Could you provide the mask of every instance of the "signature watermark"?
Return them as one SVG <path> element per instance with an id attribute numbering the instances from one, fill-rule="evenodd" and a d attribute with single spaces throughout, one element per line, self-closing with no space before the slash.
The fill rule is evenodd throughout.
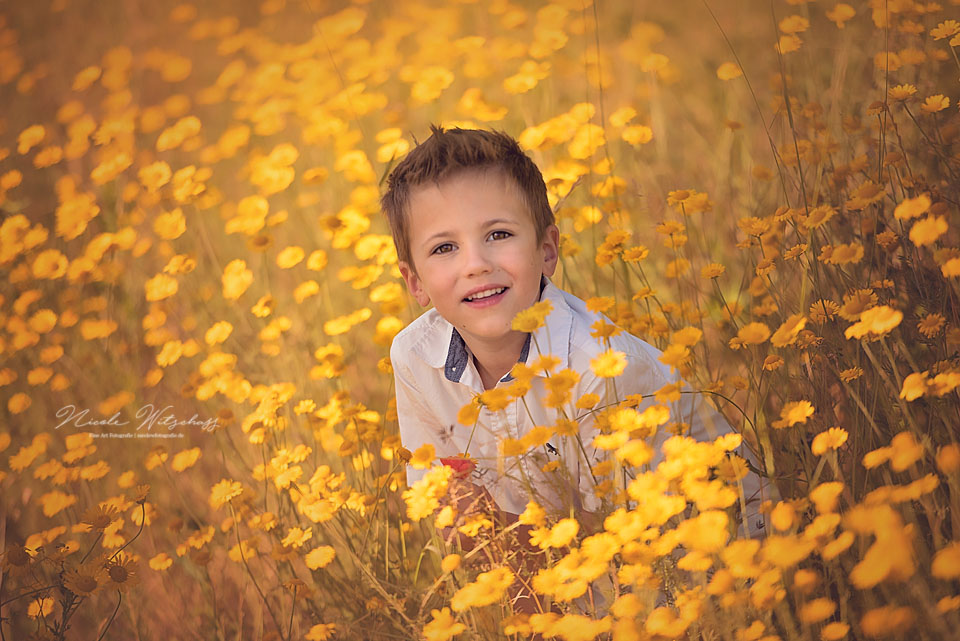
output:
<path id="1" fill-rule="evenodd" d="M 71 404 L 61 407 L 55 414 L 56 418 L 63 419 L 53 428 L 57 430 L 68 425 L 93 432 L 93 437 L 106 438 L 183 438 L 183 432 L 174 432 L 180 428 L 190 428 L 212 433 L 219 425 L 219 418 L 201 418 L 195 413 L 188 418 L 177 415 L 173 405 L 159 406 L 148 403 L 139 408 L 133 416 L 133 420 L 125 420 L 121 410 L 106 418 L 95 418 L 90 416 L 90 410 Z M 97 433 L 92 430 L 102 430 Z"/>

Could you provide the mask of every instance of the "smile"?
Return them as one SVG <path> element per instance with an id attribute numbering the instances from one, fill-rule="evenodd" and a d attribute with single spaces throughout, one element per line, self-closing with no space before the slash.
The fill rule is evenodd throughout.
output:
<path id="1" fill-rule="evenodd" d="M 497 287 L 484 290 L 473 294 L 464 298 L 465 301 L 471 302 L 488 298 L 503 293 L 508 288 L 502 287 Z"/>

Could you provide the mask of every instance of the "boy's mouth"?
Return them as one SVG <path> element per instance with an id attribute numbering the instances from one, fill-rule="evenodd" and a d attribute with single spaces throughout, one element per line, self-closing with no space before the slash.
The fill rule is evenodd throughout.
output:
<path id="1" fill-rule="evenodd" d="M 464 298 L 463 300 L 469 303 L 474 302 L 489 301 L 502 295 L 508 288 L 504 287 L 492 287 L 472 294 Z"/>

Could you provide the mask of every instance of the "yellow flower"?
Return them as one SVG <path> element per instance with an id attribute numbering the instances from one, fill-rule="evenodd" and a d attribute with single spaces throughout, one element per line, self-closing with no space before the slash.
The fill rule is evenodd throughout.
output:
<path id="1" fill-rule="evenodd" d="M 433 609 L 431 613 L 432 618 L 430 622 L 425 625 L 423 629 L 423 636 L 426 641 L 447 641 L 467 629 L 463 623 L 457 622 L 452 616 L 450 608 L 445 607 L 441 610 Z"/>
<path id="2" fill-rule="evenodd" d="M 238 481 L 232 481 L 228 479 L 223 479 L 212 487 L 209 502 L 215 510 L 232 501 L 232 499 L 243 493 L 243 485 Z"/>
<path id="3" fill-rule="evenodd" d="M 646 144 L 650 142 L 653 138 L 653 131 L 650 127 L 643 125 L 632 125 L 624 128 L 621 134 L 621 138 L 628 143 L 634 146 Z"/>
<path id="4" fill-rule="evenodd" d="M 836 609 L 836 605 L 832 600 L 822 597 L 813 600 L 803 605 L 800 610 L 799 615 L 800 620 L 807 624 L 817 623 L 833 615 Z"/>
<path id="5" fill-rule="evenodd" d="M 510 405 L 513 399 L 508 391 L 502 387 L 496 387 L 482 392 L 479 396 L 479 401 L 482 406 L 487 408 L 490 412 L 495 412 L 503 410 Z"/>
<path id="6" fill-rule="evenodd" d="M 206 332 L 204 336 L 205 342 L 209 345 L 215 345 L 223 342 L 229 337 L 233 330 L 233 326 L 228 321 L 219 321 L 210 327 Z"/>
<path id="7" fill-rule="evenodd" d="M 809 497 L 814 504 L 818 512 L 822 514 L 831 513 L 835 510 L 838 499 L 844 488 L 843 484 L 839 482 L 826 482 L 818 484 L 810 493 Z"/>
<path id="8" fill-rule="evenodd" d="M 718 263 L 712 263 L 701 268 L 701 277 L 705 279 L 712 279 L 717 278 L 725 272 L 725 266 Z"/>
<path id="9" fill-rule="evenodd" d="M 336 624 L 331 623 L 327 624 L 320 623 L 312 626 L 305 636 L 306 641 L 326 641 L 332 638 L 336 631 Z"/>
<path id="10" fill-rule="evenodd" d="M 900 84 L 888 89 L 888 98 L 895 101 L 904 101 L 916 94 L 917 89 L 914 85 L 908 84 Z"/>
<path id="11" fill-rule="evenodd" d="M 782 357 L 775 355 L 770 355 L 765 358 L 762 366 L 764 370 L 770 371 L 774 371 L 783 365 L 785 361 Z"/>
<path id="12" fill-rule="evenodd" d="M 239 259 L 235 259 L 229 262 L 224 269 L 222 280 L 222 292 L 224 297 L 228 300 L 236 300 L 245 292 L 252 283 L 254 278 L 252 270 L 247 269 L 245 260 Z"/>
<path id="13" fill-rule="evenodd" d="M 54 604 L 53 598 L 49 597 L 44 597 L 42 598 L 37 598 L 29 603 L 27 614 L 30 618 L 45 617 L 49 616 L 52 612 Z"/>
<path id="14" fill-rule="evenodd" d="M 78 500 L 76 496 L 71 494 L 66 494 L 57 489 L 42 495 L 40 498 L 43 514 L 48 517 L 51 517 L 63 510 L 75 504 Z M 11 460 L 11 468 L 14 464 Z"/>
<path id="15" fill-rule="evenodd" d="M 769 338 L 771 333 L 769 327 L 765 324 L 761 322 L 751 322 L 740 329 L 738 333 L 737 338 L 745 344 L 760 344 L 764 342 Z"/>
<path id="16" fill-rule="evenodd" d="M 181 236 L 186 230 L 186 221 L 183 214 L 182 209 L 178 207 L 171 211 L 158 215 L 154 222 L 153 228 L 159 237 L 168 240 L 172 240 Z"/>
<path id="17" fill-rule="evenodd" d="M 855 189 L 852 196 L 847 202 L 847 207 L 853 210 L 861 210 L 872 204 L 881 200 L 887 195 L 882 186 L 870 180 L 867 180 Z"/>
<path id="18" fill-rule="evenodd" d="M 115 152 L 92 170 L 90 176 L 94 183 L 98 185 L 102 185 L 111 181 L 132 164 L 133 160 L 130 155 L 125 152 Z"/>
<path id="19" fill-rule="evenodd" d="M 103 585 L 107 590 L 116 590 L 124 592 L 140 582 L 137 570 L 137 565 L 132 559 L 121 556 L 116 558 L 105 566 L 105 581 Z"/>
<path id="20" fill-rule="evenodd" d="M 863 375 L 864 371 L 861 367 L 854 367 L 847 369 L 843 370 L 839 373 L 839 377 L 845 382 L 849 382 L 859 378 Z"/>
<path id="21" fill-rule="evenodd" d="M 865 613 L 861 619 L 860 626 L 865 635 L 872 638 L 899 636 L 913 624 L 915 616 L 912 609 L 906 606 L 899 607 L 890 605 L 887 605 L 872 609 Z"/>
<path id="22" fill-rule="evenodd" d="M 820 261 L 828 264 L 841 265 L 853 263 L 857 263 L 863 258 L 864 252 L 864 247 L 858 243 L 834 245 L 824 245 L 818 258 Z"/>
<path id="23" fill-rule="evenodd" d="M 671 371 L 680 368 L 683 364 L 689 360 L 692 354 L 689 348 L 683 345 L 675 344 L 670 344 L 658 358 L 659 361 L 671 367 Z"/>
<path id="24" fill-rule="evenodd" d="M 902 312 L 885 305 L 881 305 L 867 310 L 862 313 L 859 321 L 845 330 L 846 339 L 855 338 L 861 338 L 869 334 L 880 335 L 888 333 L 898 326 L 902 320 L 903 316 Z"/>
<path id="25" fill-rule="evenodd" d="M 743 75 L 741 68 L 736 63 L 727 61 L 721 64 L 718 68 L 716 72 L 717 77 L 721 80 L 731 80 Z"/>
<path id="26" fill-rule="evenodd" d="M 806 323 L 806 318 L 800 314 L 793 314 L 772 334 L 771 343 L 776 347 L 784 347 L 796 342 L 798 334 L 804 327 Z"/>
<path id="27" fill-rule="evenodd" d="M 165 161 L 157 161 L 140 169 L 138 173 L 138 177 L 141 183 L 147 188 L 148 192 L 153 193 L 169 182 L 172 174 L 170 166 Z"/>
<path id="28" fill-rule="evenodd" d="M 181 472 L 193 466 L 200 457 L 201 455 L 201 451 L 199 447 L 196 447 L 178 452 L 174 457 L 171 466 L 174 471 Z"/>
<path id="29" fill-rule="evenodd" d="M 793 567 L 808 556 L 816 548 L 816 542 L 794 535 L 770 535 L 763 542 L 762 555 L 765 561 L 779 568 L 786 568 Z"/>
<path id="30" fill-rule="evenodd" d="M 780 21 L 779 26 L 780 31 L 787 34 L 798 33 L 805 31 L 809 28 L 809 20 L 799 15 L 791 15 Z"/>
<path id="31" fill-rule="evenodd" d="M 460 612 L 472 607 L 480 607 L 498 602 L 508 587 L 513 583 L 515 578 L 513 573 L 509 568 L 501 567 L 490 571 L 479 574 L 474 582 L 468 584 L 458 590 L 451 599 L 450 604 L 454 612 Z"/>
<path id="32" fill-rule="evenodd" d="M 461 556 L 458 554 L 449 554 L 443 558 L 441 562 L 441 568 L 444 573 L 449 573 L 454 571 L 461 566 Z"/>
<path id="33" fill-rule="evenodd" d="M 453 467 L 444 465 L 432 467 L 418 482 L 403 492 L 402 496 L 407 506 L 407 516 L 414 521 L 419 521 L 431 515 L 439 506 L 439 499 L 446 495 L 449 481 L 453 473 Z"/>
<path id="34" fill-rule="evenodd" d="M 895 209 L 894 213 L 896 220 L 908 220 L 919 216 L 928 211 L 931 205 L 931 200 L 927 194 L 922 194 L 914 198 L 905 199 L 899 203 Z"/>
<path id="35" fill-rule="evenodd" d="M 811 446 L 812 452 L 816 455 L 822 455 L 831 450 L 839 449 L 847 440 L 849 435 L 847 431 L 838 427 L 832 427 L 827 430 L 818 434 L 813 440 Z"/>
<path id="36" fill-rule="evenodd" d="M 414 469 L 428 469 L 436 457 L 434 445 L 430 443 L 426 443 L 413 452 L 413 456 L 409 462 Z"/>
<path id="37" fill-rule="evenodd" d="M 953 541 L 938 551 L 934 557 L 931 567 L 931 571 L 934 577 L 946 580 L 952 580 L 960 577 L 960 542 Z"/>
<path id="38" fill-rule="evenodd" d="M 63 584 L 66 589 L 80 597 L 85 597 L 91 595 L 106 583 L 105 573 L 102 567 L 93 563 L 82 564 L 65 572 L 63 576 Z"/>
<path id="39" fill-rule="evenodd" d="M 938 612 L 945 614 L 955 610 L 960 609 L 960 595 L 949 597 L 944 597 L 939 600 L 937 604 L 937 608 Z"/>
<path id="40" fill-rule="evenodd" d="M 621 256 L 624 261 L 628 263 L 638 263 L 646 259 L 649 254 L 649 249 L 642 245 L 637 245 L 624 249 Z"/>
<path id="41" fill-rule="evenodd" d="M 839 30 L 845 28 L 845 23 L 854 17 L 856 12 L 853 7 L 845 3 L 839 3 L 825 13 L 828 19 L 836 24 Z"/>
<path id="42" fill-rule="evenodd" d="M 35 278 L 52 279 L 56 279 L 61 277 L 66 273 L 68 265 L 68 259 L 59 251 L 55 249 L 48 249 L 39 253 L 34 260 L 32 266 L 32 273 Z"/>
<path id="43" fill-rule="evenodd" d="M 29 150 L 42 141 L 46 134 L 44 126 L 38 124 L 29 127 L 20 132 L 18 136 L 18 145 L 17 150 L 19 154 L 26 154 Z"/>
<path id="44" fill-rule="evenodd" d="M 775 46 L 775 49 L 781 54 L 787 54 L 798 50 L 802 46 L 802 41 L 799 37 L 792 33 L 781 36 L 778 42 Z"/>
<path id="45" fill-rule="evenodd" d="M 530 307 L 518 313 L 512 321 L 511 328 L 516 331 L 530 333 L 535 331 L 544 325 L 546 316 L 553 310 L 552 303 L 548 300 L 544 300 L 536 303 Z"/>
<path id="46" fill-rule="evenodd" d="M 411 87 L 411 98 L 417 103 L 425 104 L 434 101 L 439 97 L 443 90 L 450 86 L 454 79 L 454 75 L 449 69 L 436 65 L 420 69 L 416 76 L 416 80 Z"/>
<path id="47" fill-rule="evenodd" d="M 539 81 L 547 77 L 550 72 L 550 62 L 545 62 L 539 63 L 532 60 L 528 60 L 522 63 L 517 73 L 503 80 L 503 86 L 506 91 L 511 94 L 517 94 L 524 93 L 532 89 L 537 85 Z"/>
<path id="48" fill-rule="evenodd" d="M 907 431 L 903 431 L 895 435 L 891 441 L 891 455 L 889 460 L 892 471 L 899 472 L 906 470 L 924 456 L 924 449 L 922 445 L 918 443 L 912 433 Z"/>
<path id="49" fill-rule="evenodd" d="M 334 548 L 327 545 L 322 545 L 311 550 L 305 557 L 305 562 L 308 568 L 315 570 L 325 567 L 332 562 L 336 555 Z"/>
<path id="50" fill-rule="evenodd" d="M 874 306 L 878 299 L 877 295 L 870 289 L 860 289 L 844 295 L 843 300 L 843 304 L 838 310 L 839 315 L 846 320 L 851 321 L 858 320 L 863 312 L 867 309 Z M 813 315 L 813 305 L 811 308 L 811 315 Z M 819 307 L 819 303 L 814 304 Z"/>
<path id="51" fill-rule="evenodd" d="M 289 246 L 282 250 L 276 257 L 276 264 L 283 269 L 288 269 L 293 267 L 302 261 L 305 255 L 304 249 L 298 246 Z"/>
<path id="52" fill-rule="evenodd" d="M 556 523 L 549 531 L 545 538 L 538 545 L 543 549 L 551 547 L 557 548 L 566 546 L 575 538 L 579 530 L 579 524 L 574 518 L 565 518 Z"/>
<path id="53" fill-rule="evenodd" d="M 591 157 L 595 153 L 597 149 L 604 145 L 605 141 L 604 131 L 602 127 L 592 123 L 585 123 L 576 129 L 574 136 L 567 148 L 570 157 L 577 159 L 586 159 Z"/>
<path id="54" fill-rule="evenodd" d="M 636 117 L 637 113 L 636 109 L 629 107 L 621 107 L 614 111 L 608 118 L 608 120 L 613 127 L 623 127 L 629 123 L 629 121 Z"/>
<path id="55" fill-rule="evenodd" d="M 771 423 L 772 427 L 777 428 L 781 428 L 790 427 L 799 423 L 805 423 L 810 416 L 812 416 L 815 410 L 812 404 L 805 399 L 800 401 L 786 403 L 781 410 L 780 419 Z"/>
<path id="56" fill-rule="evenodd" d="M 944 276 L 950 278 L 960 276 L 960 257 L 952 258 L 946 261 L 941 267 L 941 271 Z"/>
<path id="57" fill-rule="evenodd" d="M 675 331 L 671 337 L 671 343 L 691 347 L 695 345 L 701 340 L 703 333 L 699 328 L 688 326 Z"/>
<path id="58" fill-rule="evenodd" d="M 542 446 L 546 444 L 554 434 L 554 429 L 546 426 L 535 426 L 523 436 L 521 440 L 527 448 L 534 448 Z"/>
<path id="59" fill-rule="evenodd" d="M 323 326 L 323 330 L 327 335 L 332 336 L 340 335 L 345 333 L 355 326 L 369 319 L 372 315 L 372 311 L 368 308 L 364 307 L 349 314 L 337 317 L 325 322 Z"/>
<path id="60" fill-rule="evenodd" d="M 872 469 L 881 465 L 889 460 L 892 454 L 892 450 L 889 446 L 879 448 L 866 453 L 861 460 L 866 469 Z"/>
<path id="61" fill-rule="evenodd" d="M 936 463 L 939 470 L 945 474 L 956 474 L 960 469 L 960 445 L 955 443 L 951 443 L 940 448 L 936 455 Z"/>
<path id="62" fill-rule="evenodd" d="M 609 378 L 619 376 L 624 370 L 627 363 L 625 353 L 610 349 L 596 357 L 591 359 L 591 369 L 596 376 L 603 378 Z"/>
<path id="63" fill-rule="evenodd" d="M 940 40 L 954 35 L 960 32 L 960 22 L 951 19 L 940 23 L 935 28 L 930 30 L 930 35 L 934 36 L 934 40 Z"/>
<path id="64" fill-rule="evenodd" d="M 939 334 L 944 325 L 946 320 L 943 315 L 936 313 L 927 314 L 927 315 L 918 322 L 917 327 L 919 332 L 928 338 L 932 338 Z"/>
<path id="65" fill-rule="evenodd" d="M 909 236 L 911 242 L 918 246 L 925 246 L 933 243 L 948 231 L 948 225 L 944 216 L 935 216 L 931 215 L 915 223 L 910 229 Z"/>

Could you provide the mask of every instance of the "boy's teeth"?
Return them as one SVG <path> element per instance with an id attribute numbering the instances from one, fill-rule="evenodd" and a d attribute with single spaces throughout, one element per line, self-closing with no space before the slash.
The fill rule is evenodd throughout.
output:
<path id="1" fill-rule="evenodd" d="M 466 298 L 471 301 L 484 298 L 498 294 L 504 291 L 506 288 L 501 287 L 499 288 L 494 288 L 482 291 Z"/>

